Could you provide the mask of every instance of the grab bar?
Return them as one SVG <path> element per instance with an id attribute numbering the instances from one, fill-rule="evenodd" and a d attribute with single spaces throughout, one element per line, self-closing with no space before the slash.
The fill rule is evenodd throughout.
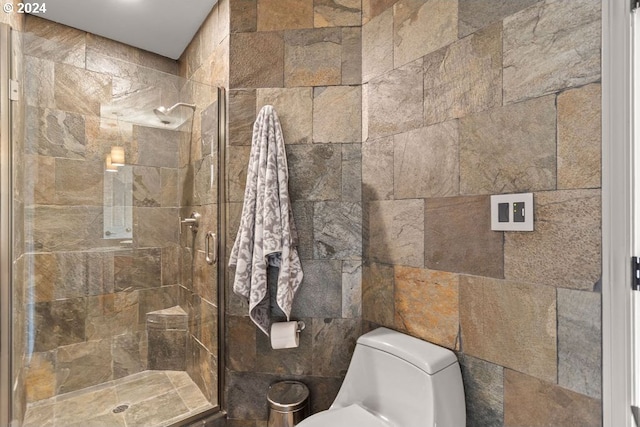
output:
<path id="1" fill-rule="evenodd" d="M 217 235 L 211 231 L 207 231 L 205 238 L 205 259 L 208 264 L 212 265 L 217 262 L 218 254 L 218 246 Z M 214 241 L 213 242 L 213 254 L 214 255 L 210 256 L 210 240 Z"/>

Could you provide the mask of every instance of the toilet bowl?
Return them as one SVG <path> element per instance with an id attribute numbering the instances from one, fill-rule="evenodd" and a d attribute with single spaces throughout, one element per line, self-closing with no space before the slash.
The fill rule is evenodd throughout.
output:
<path id="1" fill-rule="evenodd" d="M 464 427 L 466 422 L 464 394 L 460 368 L 456 357 L 452 351 L 404 334 L 384 328 L 379 328 L 359 338 L 344 381 L 335 400 L 329 409 L 318 413 L 304 420 L 296 426 L 305 427 Z"/>

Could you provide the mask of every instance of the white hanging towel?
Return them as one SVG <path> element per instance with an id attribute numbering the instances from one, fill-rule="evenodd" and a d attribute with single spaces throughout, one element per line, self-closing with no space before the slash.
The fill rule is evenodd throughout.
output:
<path id="1" fill-rule="evenodd" d="M 267 269 L 269 265 L 279 267 L 277 286 L 277 303 L 289 320 L 293 299 L 303 279 L 303 274 L 296 246 L 297 238 L 288 191 L 288 171 L 284 140 L 278 116 L 272 106 L 266 105 L 260 111 L 253 128 L 252 143 L 240 227 L 230 257 L 229 265 L 236 267 L 233 289 L 235 293 L 248 299 L 250 318 L 265 334 L 269 336 L 270 318 L 270 301 L 267 283 Z"/>

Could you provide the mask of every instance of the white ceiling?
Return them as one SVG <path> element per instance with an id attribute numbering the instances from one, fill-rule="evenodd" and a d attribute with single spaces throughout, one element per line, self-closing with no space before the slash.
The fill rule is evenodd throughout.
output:
<path id="1" fill-rule="evenodd" d="M 47 0 L 32 3 L 41 3 L 46 5 L 46 12 L 38 16 L 149 51 L 174 59 L 178 59 L 218 0 Z"/>

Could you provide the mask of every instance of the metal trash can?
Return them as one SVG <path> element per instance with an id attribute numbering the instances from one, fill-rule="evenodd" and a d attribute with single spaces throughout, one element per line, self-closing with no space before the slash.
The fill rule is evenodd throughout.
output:
<path id="1" fill-rule="evenodd" d="M 309 416 L 309 390 L 303 383 L 296 381 L 281 381 L 270 386 L 267 394 L 267 398 L 269 405 L 269 414 L 267 427 L 293 427 L 304 419 Z"/>

